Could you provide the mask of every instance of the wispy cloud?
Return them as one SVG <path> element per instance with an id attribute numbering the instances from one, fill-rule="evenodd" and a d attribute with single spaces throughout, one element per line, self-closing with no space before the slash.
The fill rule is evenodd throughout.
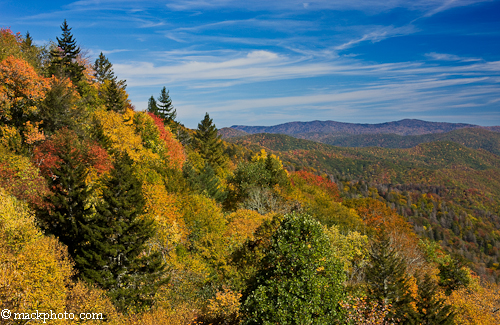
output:
<path id="1" fill-rule="evenodd" d="M 430 59 L 432 60 L 441 61 L 452 61 L 471 62 L 479 61 L 483 60 L 479 58 L 474 58 L 462 57 L 452 54 L 438 53 L 432 52 L 430 53 L 426 53 L 425 56 Z"/>
<path id="2" fill-rule="evenodd" d="M 347 42 L 337 46 L 333 48 L 339 51 L 344 50 L 358 44 L 362 42 L 369 41 L 373 43 L 379 42 L 383 40 L 391 37 L 395 37 L 407 35 L 412 34 L 418 31 L 418 29 L 411 25 L 407 25 L 409 26 L 397 27 L 390 26 L 386 27 L 379 27 L 376 29 L 365 34 L 361 37 Z"/>

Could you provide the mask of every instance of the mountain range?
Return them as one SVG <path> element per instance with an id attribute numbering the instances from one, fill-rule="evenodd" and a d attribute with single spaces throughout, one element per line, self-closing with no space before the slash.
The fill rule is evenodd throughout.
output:
<path id="1" fill-rule="evenodd" d="M 432 122 L 414 119 L 402 119 L 404 120 L 375 124 L 368 124 L 348 123 L 332 121 L 291 122 L 272 126 L 253 126 L 235 125 L 230 128 L 242 131 L 250 134 L 261 133 L 274 133 L 285 134 L 294 136 L 308 134 L 349 134 L 353 135 L 366 134 L 394 134 L 403 136 L 412 135 L 419 135 L 450 132 L 457 129 L 466 128 L 480 128 L 492 131 L 500 132 L 500 126 L 494 126 L 484 127 L 472 124 L 458 123 Z"/>

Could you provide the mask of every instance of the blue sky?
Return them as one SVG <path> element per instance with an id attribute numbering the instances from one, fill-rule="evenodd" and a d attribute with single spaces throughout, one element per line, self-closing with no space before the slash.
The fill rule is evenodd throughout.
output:
<path id="1" fill-rule="evenodd" d="M 348 0 L 267 1 L 195 0 L 153 1 L 113 0 L 47 1 L 0 1 L 0 27 L 9 27 L 15 32 L 29 32 L 38 44 L 46 43 L 61 35 L 60 25 L 66 18 L 77 41 L 93 60 L 102 52 L 110 59 L 119 78 L 126 79 L 131 100 L 137 109 L 145 109 L 150 95 L 157 96 L 163 86 L 167 87 L 178 113 L 177 120 L 194 129 L 207 111 L 219 128 L 238 124 L 251 125 L 272 125 L 292 121 L 331 120 L 358 123 L 376 123 L 412 118 L 434 121 L 461 122 L 483 125 L 500 125 L 500 1 L 446 0 Z"/>

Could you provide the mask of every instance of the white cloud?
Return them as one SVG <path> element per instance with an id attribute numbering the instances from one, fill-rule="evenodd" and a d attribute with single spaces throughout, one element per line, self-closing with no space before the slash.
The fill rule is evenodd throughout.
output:
<path id="1" fill-rule="evenodd" d="M 424 55 L 428 58 L 432 60 L 441 61 L 456 61 L 469 62 L 480 61 L 483 59 L 475 58 L 462 57 L 452 54 L 439 53 L 431 52 L 432 53 L 427 53 Z"/>
<path id="2" fill-rule="evenodd" d="M 370 41 L 373 43 L 379 42 L 385 39 L 392 37 L 397 37 L 412 34 L 418 31 L 415 27 L 411 25 L 400 27 L 387 26 L 389 27 L 379 27 L 372 31 L 368 32 L 361 37 L 347 42 L 337 46 L 333 48 L 339 51 L 344 50 L 362 42 L 366 41 Z"/>

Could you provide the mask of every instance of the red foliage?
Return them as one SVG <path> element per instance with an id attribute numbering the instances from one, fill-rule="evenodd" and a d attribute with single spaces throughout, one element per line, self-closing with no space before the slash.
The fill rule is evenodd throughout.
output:
<path id="1" fill-rule="evenodd" d="M 339 202 L 341 201 L 340 194 L 337 185 L 333 182 L 326 178 L 319 176 L 307 171 L 297 171 L 295 175 L 305 180 L 309 184 L 314 185 L 325 190 L 333 197 L 334 197 L 334 201 Z"/>
<path id="2" fill-rule="evenodd" d="M 61 162 L 63 161 L 60 157 L 65 151 L 70 150 L 70 152 L 75 153 L 77 158 L 80 163 L 95 169 L 99 175 L 111 169 L 111 164 L 108 153 L 101 147 L 97 143 L 86 140 L 79 140 L 77 135 L 72 131 L 65 128 L 60 130 L 55 134 L 51 138 L 35 148 L 33 157 L 34 161 L 39 167 L 44 176 L 49 177 L 53 177 L 53 170 L 59 168 Z"/>
<path id="3" fill-rule="evenodd" d="M 165 143 L 169 151 L 170 162 L 171 166 L 169 167 L 175 168 L 182 169 L 182 167 L 186 158 L 182 145 L 176 140 L 171 132 L 165 128 L 163 121 L 161 118 L 152 113 L 147 114 L 152 118 L 160 133 L 160 137 Z"/>

